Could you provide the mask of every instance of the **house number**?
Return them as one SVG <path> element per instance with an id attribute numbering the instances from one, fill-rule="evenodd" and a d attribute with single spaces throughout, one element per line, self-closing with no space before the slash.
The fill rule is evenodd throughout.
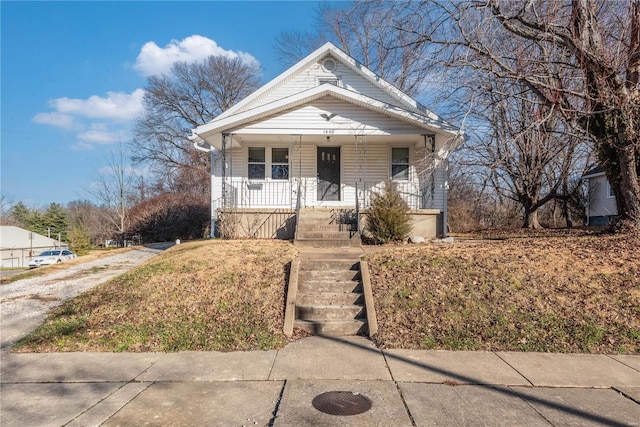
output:
<path id="1" fill-rule="evenodd" d="M 326 129 L 322 132 L 325 134 L 333 134 L 334 132 L 334 130 L 332 129 Z"/>

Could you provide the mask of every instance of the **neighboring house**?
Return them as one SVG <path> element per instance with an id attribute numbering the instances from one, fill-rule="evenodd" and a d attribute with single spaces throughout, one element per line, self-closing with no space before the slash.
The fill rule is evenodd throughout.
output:
<path id="1" fill-rule="evenodd" d="M 15 267 L 28 267 L 29 259 L 43 251 L 57 248 L 68 249 L 68 244 L 16 226 L 0 226 L 0 250 L 2 267 L 8 268 Z"/>
<path id="2" fill-rule="evenodd" d="M 587 203 L 585 215 L 586 215 L 586 225 L 593 226 L 597 226 L 608 225 L 613 218 L 618 215 L 615 196 L 608 180 L 602 167 L 598 166 L 585 173 L 582 178 L 586 184 L 587 188 Z"/>
<path id="3" fill-rule="evenodd" d="M 357 233 L 360 229 L 360 216 L 365 215 L 372 193 L 380 191 L 389 180 L 401 193 L 411 209 L 414 222 L 414 234 L 430 237 L 446 235 L 448 156 L 462 141 L 463 133 L 375 74 L 331 43 L 327 43 L 213 120 L 193 130 L 192 140 L 196 149 L 211 152 L 212 231 L 220 214 L 228 213 L 237 216 L 238 236 L 293 238 L 300 219 L 313 212 L 330 211 L 334 217 L 356 217 Z"/>

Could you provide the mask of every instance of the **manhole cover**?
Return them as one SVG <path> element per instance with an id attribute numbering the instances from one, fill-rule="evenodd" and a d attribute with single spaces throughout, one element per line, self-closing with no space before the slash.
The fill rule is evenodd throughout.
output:
<path id="1" fill-rule="evenodd" d="M 313 407 L 322 412 L 332 415 L 339 415 L 344 416 L 361 414 L 371 409 L 372 403 L 369 398 L 361 394 L 348 391 L 333 391 L 323 393 L 315 397 L 312 402 Z"/>

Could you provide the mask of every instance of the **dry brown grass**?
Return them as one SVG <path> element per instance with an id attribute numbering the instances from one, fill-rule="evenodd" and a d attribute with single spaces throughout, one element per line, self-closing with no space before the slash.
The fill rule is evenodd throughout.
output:
<path id="1" fill-rule="evenodd" d="M 640 238 L 628 235 L 596 235 L 585 232 L 550 231 L 532 232 L 514 230 L 467 236 L 450 245 L 400 245 L 375 248 L 369 256 L 379 327 L 376 343 L 386 348 L 458 349 L 620 353 L 640 353 Z M 279 348 L 287 342 L 282 332 L 288 262 L 295 256 L 296 249 L 287 242 L 250 240 L 246 241 L 201 241 L 176 246 L 139 267 L 63 305 L 53 312 L 44 325 L 23 341 L 18 351 L 119 351 L 242 350 Z"/>
<path id="2" fill-rule="evenodd" d="M 286 342 L 282 332 L 285 291 L 288 264 L 295 254 L 295 249 L 286 241 L 224 241 L 214 240 L 188 243 L 173 247 L 142 265 L 62 305 L 51 314 L 44 325 L 20 343 L 17 351 L 124 351 L 239 350 L 278 348 Z"/>
<path id="3" fill-rule="evenodd" d="M 376 252 L 370 256 L 372 278 L 379 324 L 378 344 L 386 348 L 464 349 L 618 353 L 640 353 L 640 240 L 635 236 L 592 235 L 582 232 L 547 232 L 522 232 L 494 233 L 490 236 L 499 240 L 466 240 L 449 245 L 405 246 Z"/>

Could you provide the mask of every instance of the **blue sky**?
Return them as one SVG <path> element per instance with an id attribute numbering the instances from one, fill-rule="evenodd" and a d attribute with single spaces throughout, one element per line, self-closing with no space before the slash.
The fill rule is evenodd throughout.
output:
<path id="1" fill-rule="evenodd" d="M 1 23 L 1 190 L 5 200 L 24 203 L 30 207 L 43 207 L 52 202 L 62 203 L 91 197 L 87 190 L 100 174 L 106 154 L 120 141 L 125 142 L 130 138 L 133 118 L 141 111 L 141 99 L 147 76 L 155 72 L 166 70 L 174 59 L 188 60 L 216 52 L 255 58 L 263 69 L 263 82 L 269 81 L 285 69 L 277 61 L 274 46 L 277 36 L 284 30 L 313 30 L 316 2 L 14 2 L 1 1 L 0 5 Z"/>

